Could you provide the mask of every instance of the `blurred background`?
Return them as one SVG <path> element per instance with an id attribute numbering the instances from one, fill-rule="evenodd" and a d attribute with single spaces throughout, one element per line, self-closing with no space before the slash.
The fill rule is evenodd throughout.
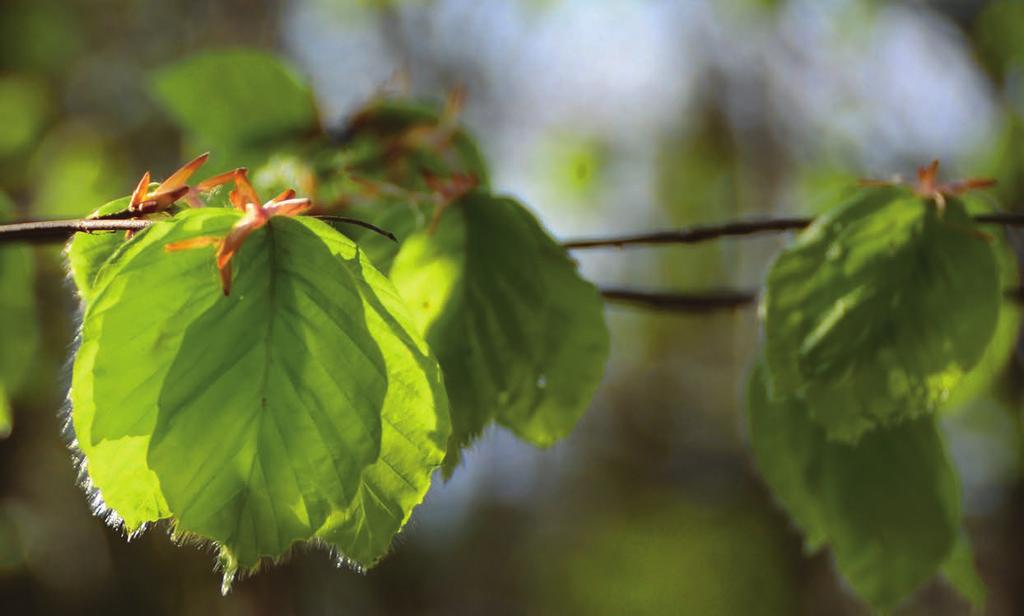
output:
<path id="1" fill-rule="evenodd" d="M 76 217 L 129 192 L 144 170 L 162 178 L 187 158 L 181 136 L 147 93 L 151 71 L 200 50 L 243 45 L 280 53 L 314 84 L 324 124 L 334 127 L 397 78 L 413 96 L 439 101 L 456 85 L 468 91 L 463 118 L 490 164 L 494 190 L 520 198 L 561 238 L 707 223 L 740 217 L 815 213 L 833 204 L 853 178 L 910 175 L 917 166 L 939 157 L 946 177 L 992 176 L 1000 182 L 994 194 L 1006 209 L 1024 208 L 1024 2 L 818 0 L 392 0 L 159 0 L 1 0 L 0 5 L 0 185 L 22 218 Z M 613 348 L 603 387 L 574 434 L 548 451 L 536 450 L 494 427 L 470 450 L 450 482 L 437 482 L 386 560 L 366 574 L 336 568 L 326 552 L 300 551 L 283 566 L 241 582 L 224 599 L 209 551 L 172 545 L 159 528 L 129 542 L 91 515 L 63 440 L 59 414 L 67 389 L 77 306 L 57 247 L 38 247 L 37 298 L 42 317 L 42 352 L 24 358 L 31 376 L 14 402 L 14 432 L 0 443 L 0 611 L 6 614 L 111 613 L 180 614 L 867 614 L 842 585 L 827 555 L 803 556 L 800 537 L 773 503 L 754 470 L 745 439 L 742 393 L 759 338 L 755 310 L 694 317 L 609 306 Z M 1024 614 L 1024 453 L 1021 418 L 1024 371 L 1013 365 L 993 394 L 946 420 L 953 455 L 963 479 L 967 523 L 993 614 Z M 694 291 L 724 287 L 756 288 L 784 236 L 692 246 L 579 253 L 585 276 L 609 285 Z M 901 611 L 906 614 L 965 614 L 969 606 L 938 581 L 920 591 Z"/>

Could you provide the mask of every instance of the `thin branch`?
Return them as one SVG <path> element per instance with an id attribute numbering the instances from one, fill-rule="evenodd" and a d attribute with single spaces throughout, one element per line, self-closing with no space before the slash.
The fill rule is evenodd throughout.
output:
<path id="1" fill-rule="evenodd" d="M 696 314 L 731 311 L 756 304 L 758 294 L 754 291 L 735 290 L 725 289 L 699 293 L 677 293 L 654 291 L 647 291 L 624 288 L 605 287 L 600 289 L 601 296 L 609 303 L 625 304 L 652 310 Z M 1012 287 L 1004 289 L 1003 294 L 1005 299 L 1018 305 L 1024 306 L 1024 287 Z"/>
<path id="2" fill-rule="evenodd" d="M 399 239 L 391 232 L 366 221 L 350 217 L 329 215 L 318 215 L 314 217 L 329 223 L 335 223 L 346 224 L 363 227 L 381 235 L 397 243 Z"/>
<path id="3" fill-rule="evenodd" d="M 758 293 L 751 291 L 722 290 L 700 293 L 675 293 L 644 291 L 621 288 L 603 288 L 599 291 L 606 301 L 625 304 L 656 310 L 689 313 L 702 313 L 731 310 L 754 304 Z"/>
<path id="4" fill-rule="evenodd" d="M 34 221 L 0 225 L 0 241 L 25 241 L 42 243 L 65 241 L 76 232 L 125 231 L 129 230 L 138 231 L 147 228 L 153 222 L 145 219 L 74 219 L 72 220 L 58 220 Z"/>
<path id="5" fill-rule="evenodd" d="M 697 226 L 674 230 L 664 230 L 638 234 L 572 239 L 563 242 L 563 246 L 569 249 L 580 249 L 668 244 L 691 244 L 725 237 L 748 236 L 757 234 L 800 230 L 810 225 L 813 219 L 804 217 L 784 217 L 780 218 L 728 222 L 719 225 Z M 39 242 L 64 241 L 76 232 L 140 230 L 149 226 L 152 221 L 141 219 L 125 219 L 121 213 L 98 218 L 49 221 L 35 221 L 0 225 L 0 241 L 32 241 Z M 975 216 L 974 220 L 981 224 L 991 224 L 1015 227 L 1024 225 L 1024 214 L 1012 213 L 993 213 Z M 326 221 L 362 226 L 395 240 L 394 234 L 364 221 L 340 216 L 317 216 Z"/>
<path id="6" fill-rule="evenodd" d="M 9 241 L 23 241 L 36 243 L 59 242 L 65 241 L 76 233 L 83 232 L 87 233 L 115 231 L 140 231 L 149 227 L 156 221 L 145 219 L 126 219 L 115 215 L 88 219 L 79 219 L 32 221 L 0 225 L 0 242 Z M 397 242 L 397 238 L 393 233 L 365 221 L 341 216 L 317 216 L 315 217 L 329 223 L 349 224 L 364 227 Z"/>
<path id="7" fill-rule="evenodd" d="M 673 230 L 662 230 L 651 232 L 627 235 L 572 239 L 562 242 L 563 247 L 570 249 L 585 249 L 609 247 L 673 244 L 690 244 L 727 237 L 744 236 L 766 233 L 792 231 L 804 229 L 812 223 L 813 219 L 804 217 L 785 217 L 770 219 L 757 219 L 746 221 L 732 221 L 719 225 L 697 226 Z M 1012 213 L 992 213 L 975 216 L 974 220 L 981 224 L 990 224 L 1014 227 L 1024 226 L 1024 214 Z"/>
<path id="8" fill-rule="evenodd" d="M 689 244 L 731 236 L 746 236 L 760 233 L 785 231 L 802 229 L 811 224 L 812 218 L 780 218 L 730 222 L 720 225 L 691 227 L 687 228 L 630 235 L 574 239 L 562 242 L 566 249 L 582 249 L 602 247 L 622 247 L 631 245 Z"/>

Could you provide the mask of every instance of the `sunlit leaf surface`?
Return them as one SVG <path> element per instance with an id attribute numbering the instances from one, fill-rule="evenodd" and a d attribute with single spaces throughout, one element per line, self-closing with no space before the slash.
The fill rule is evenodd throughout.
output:
<path id="1" fill-rule="evenodd" d="M 406 239 L 391 268 L 391 276 L 440 361 L 452 404 L 453 432 L 448 465 L 453 464 L 458 451 L 494 419 L 535 445 L 548 446 L 569 433 L 587 406 L 603 373 L 609 345 L 601 298 L 593 286 L 579 277 L 575 265 L 526 209 L 513 201 L 475 194 L 460 201 L 444 213 L 436 230 L 420 230 Z"/>
<path id="2" fill-rule="evenodd" d="M 854 441 L 871 428 L 927 414 L 946 402 L 964 375 L 980 360 L 995 331 L 1002 291 L 995 242 L 978 231 L 959 200 L 948 199 L 944 211 L 901 188 L 871 188 L 817 221 L 778 257 L 768 277 L 765 301 L 766 361 L 769 384 L 779 395 L 799 397 L 832 438 Z"/>
<path id="3" fill-rule="evenodd" d="M 86 309 L 72 387 L 75 431 L 92 483 L 130 530 L 150 521 L 170 516 L 177 531 L 216 541 L 229 568 L 252 568 L 262 556 L 277 557 L 296 542 L 320 537 L 350 560 L 368 566 L 381 556 L 428 487 L 433 469 L 440 463 L 449 432 L 446 401 L 439 370 L 390 283 L 370 265 L 351 241 L 319 221 L 305 218 L 277 218 L 249 237 L 234 260 L 234 284 L 229 297 L 222 294 L 211 248 L 166 253 L 165 245 L 194 237 L 225 235 L 242 214 L 229 209 L 184 210 L 171 222 L 158 223 L 114 255 L 95 281 L 95 296 Z"/>

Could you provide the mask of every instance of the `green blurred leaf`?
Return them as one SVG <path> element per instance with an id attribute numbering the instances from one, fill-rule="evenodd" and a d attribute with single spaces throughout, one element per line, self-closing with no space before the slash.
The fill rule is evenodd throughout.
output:
<path id="1" fill-rule="evenodd" d="M 3 381 L 0 379 L 0 440 L 7 438 L 11 434 L 13 426 L 13 416 L 10 402 Z"/>
<path id="2" fill-rule="evenodd" d="M 0 133 L 0 158 L 20 153 L 35 141 L 42 130 L 47 119 L 49 103 L 47 94 L 44 87 L 36 81 L 19 76 L 0 77 L 0 118 L 4 118 L 4 125 Z"/>
<path id="3" fill-rule="evenodd" d="M 29 171 L 29 180 L 34 190 L 32 213 L 41 217 L 80 217 L 94 208 L 99 203 L 104 203 L 132 188 L 115 160 L 108 142 L 101 133 L 91 126 L 83 124 L 64 124 L 48 132 L 43 141 L 32 155 Z"/>
<path id="4" fill-rule="evenodd" d="M 731 494 L 721 502 L 705 495 L 690 502 L 667 498 L 664 492 L 653 498 L 633 489 L 629 499 L 612 500 L 573 513 L 573 524 L 553 523 L 554 530 L 545 536 L 543 523 L 529 534 L 538 538 L 525 558 L 538 591 L 526 613 L 601 616 L 643 615 L 748 616 L 775 616 L 800 614 L 802 574 L 783 533 L 778 532 L 777 522 L 761 504 Z"/>
<path id="5" fill-rule="evenodd" d="M 987 3 L 975 21 L 973 34 L 976 42 L 976 49 L 980 57 L 999 80 L 1011 78 L 1010 72 L 1020 72 L 1024 67 L 1024 43 L 1021 38 L 1024 34 L 1024 4 L 1016 0 L 997 0 Z"/>
<path id="6" fill-rule="evenodd" d="M 382 100 L 372 102 L 349 121 L 343 139 L 347 153 L 346 170 L 357 177 L 387 182 L 408 190 L 416 190 L 428 188 L 424 181 L 425 175 L 447 177 L 457 174 L 467 174 L 476 178 L 478 188 L 486 188 L 489 183 L 489 173 L 477 145 L 467 132 L 459 127 L 455 113 L 452 109 L 438 111 L 435 106 L 402 100 Z"/>
<path id="7" fill-rule="evenodd" d="M 871 428 L 929 413 L 948 400 L 957 383 L 980 361 L 995 331 L 1001 298 L 1000 269 L 994 245 L 976 229 L 961 200 L 949 199 L 941 217 L 936 206 L 901 188 L 869 188 L 831 213 L 820 218 L 778 257 L 768 276 L 765 300 L 766 359 L 769 381 L 776 395 L 802 397 L 815 420 L 825 427 L 830 437 L 853 442 Z"/>
<path id="8" fill-rule="evenodd" d="M 23 245 L 0 245 L 0 433 L 9 433 L 11 428 L 11 409 L 9 397 L 16 396 L 24 385 L 40 345 L 40 335 L 37 304 L 35 296 L 35 264 L 31 248 Z M 14 210 L 13 205 L 4 194 L 0 192 L 0 222 L 10 219 Z"/>
<path id="9" fill-rule="evenodd" d="M 181 127 L 214 149 L 241 148 L 300 138 L 319 131 L 318 111 L 312 91 L 294 69 L 273 54 L 249 49 L 234 49 L 204 52 L 163 68 L 153 76 L 152 85 L 153 94 Z"/>
<path id="10" fill-rule="evenodd" d="M 810 546 L 830 545 L 841 571 L 859 595 L 880 609 L 892 608 L 923 583 L 938 573 L 953 553 L 960 526 L 960 500 L 958 480 L 947 456 L 933 417 L 922 417 L 889 427 L 881 427 L 865 435 L 855 446 L 829 440 L 824 430 L 811 420 L 808 406 L 794 399 L 771 399 L 764 367 L 760 364 L 754 369 L 748 389 L 748 414 L 750 434 L 758 467 L 772 491 L 807 537 Z"/>
<path id="11" fill-rule="evenodd" d="M 207 248 L 166 254 L 166 243 L 207 235 L 223 236 L 242 214 L 225 208 L 183 210 L 171 222 L 155 224 L 114 255 L 97 279 L 94 300 L 87 306 L 73 377 L 72 396 L 75 431 L 93 485 L 130 530 L 152 520 L 171 516 L 176 530 L 216 541 L 229 568 L 224 575 L 229 582 L 234 568 L 252 569 L 262 556 L 278 557 L 297 541 L 321 539 L 361 566 L 375 563 L 429 487 L 431 472 L 440 464 L 449 432 L 446 401 L 439 368 L 415 330 L 392 285 L 369 264 L 350 240 L 313 218 L 274 218 L 269 226 L 251 235 L 234 260 L 235 278 L 231 296 L 222 296 L 212 253 Z"/>
<path id="12" fill-rule="evenodd" d="M 4 4 L 3 17 L 0 21 L 0 60 L 5 68 L 59 75 L 65 74 L 73 70 L 83 48 L 87 46 L 80 11 L 85 5 L 68 4 L 59 0 L 15 0 Z"/>
<path id="13" fill-rule="evenodd" d="M 987 600 L 987 590 L 976 569 L 973 559 L 973 551 L 965 533 L 961 531 L 952 553 L 949 558 L 944 564 L 941 571 L 944 578 L 962 597 L 969 601 L 975 613 L 984 614 Z"/>
<path id="14" fill-rule="evenodd" d="M 982 357 L 954 389 L 947 405 L 949 409 L 958 409 L 992 389 L 1003 374 L 1014 351 L 1021 331 L 1022 317 L 1021 306 L 1016 301 L 1003 297 L 1000 301 L 997 322 L 991 340 Z M 1001 289 L 1012 289 L 1020 284 L 1019 268 L 1016 252 L 1008 240 L 1006 229 L 990 228 L 985 231 L 990 234 L 999 265 Z M 987 201 L 977 198 L 965 197 L 964 202 L 971 215 L 990 213 L 993 209 Z"/>
<path id="15" fill-rule="evenodd" d="M 585 410 L 603 374 L 609 346 L 602 301 L 595 288 L 578 276 L 574 263 L 525 208 L 511 200 L 476 193 L 455 203 L 442 217 L 436 231 L 420 230 L 405 240 L 391 270 L 391 277 L 413 311 L 414 319 L 440 359 L 451 401 L 453 430 L 446 467 L 453 468 L 460 448 L 472 440 L 494 418 L 519 436 L 539 446 L 549 446 L 569 433 Z"/>

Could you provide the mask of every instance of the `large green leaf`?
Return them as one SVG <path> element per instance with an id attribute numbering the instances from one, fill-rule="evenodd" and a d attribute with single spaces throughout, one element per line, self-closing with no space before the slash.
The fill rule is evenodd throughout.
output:
<path id="1" fill-rule="evenodd" d="M 454 204 L 443 216 L 437 229 L 418 231 L 405 240 L 391 270 L 391 277 L 413 311 L 414 318 L 441 361 L 452 406 L 453 433 L 446 465 L 450 470 L 457 460 L 457 453 L 494 418 L 534 445 L 547 446 L 568 434 L 588 405 L 602 375 L 609 348 L 602 301 L 595 288 L 580 277 L 564 250 L 543 230 L 531 214 L 516 202 L 476 193 Z"/>
<path id="2" fill-rule="evenodd" d="M 944 211 L 902 188 L 873 188 L 819 219 L 779 256 L 769 274 L 765 299 L 766 360 L 770 384 L 778 395 L 800 397 L 831 438 L 853 441 L 880 424 L 894 423 L 931 412 L 947 400 L 959 381 L 980 360 L 996 328 L 1001 296 L 999 263 L 994 243 L 976 230 L 961 201 L 948 198 Z"/>
<path id="3" fill-rule="evenodd" d="M 204 52 L 161 69 L 152 80 L 153 93 L 181 127 L 208 146 L 218 149 L 241 148 L 301 137 L 319 131 L 318 113 L 312 91 L 293 69 L 272 54 L 247 48 Z"/>
<path id="4" fill-rule="evenodd" d="M 811 420 L 808 406 L 794 399 L 773 399 L 768 391 L 764 367 L 756 366 L 748 390 L 748 416 L 751 441 L 759 469 L 775 495 L 808 539 L 810 549 L 829 544 L 843 574 L 859 594 L 879 608 L 891 608 L 938 572 L 952 556 L 960 528 L 960 500 L 958 479 L 949 461 L 933 417 L 922 417 L 889 427 L 881 427 L 865 435 L 855 446 L 828 439 L 824 429 Z"/>
<path id="5" fill-rule="evenodd" d="M 165 253 L 165 244 L 200 236 L 225 234 L 241 214 L 233 210 L 209 208 L 182 211 L 170 222 L 160 222 L 115 253 L 96 280 L 95 296 L 87 307 L 73 377 L 72 396 L 75 431 L 93 485 L 130 530 L 157 518 L 172 517 L 176 530 L 216 541 L 230 567 L 252 568 L 262 556 L 278 557 L 296 541 L 320 538 L 360 565 L 369 565 L 379 558 L 429 487 L 431 472 L 440 464 L 449 432 L 446 400 L 439 369 L 410 320 L 393 286 L 370 265 L 352 242 L 322 222 L 307 218 L 274 218 L 267 227 L 250 236 L 233 262 L 235 274 L 231 296 L 223 297 L 210 249 Z"/>
<path id="6" fill-rule="evenodd" d="M 40 336 L 34 287 L 35 271 L 32 249 L 27 246 L 8 245 L 0 247 L 0 436 L 5 436 L 11 429 L 11 409 L 8 397 L 18 394 L 25 381 L 39 347 Z M 0 192 L 0 221 L 7 220 L 13 212 L 13 204 Z"/>

